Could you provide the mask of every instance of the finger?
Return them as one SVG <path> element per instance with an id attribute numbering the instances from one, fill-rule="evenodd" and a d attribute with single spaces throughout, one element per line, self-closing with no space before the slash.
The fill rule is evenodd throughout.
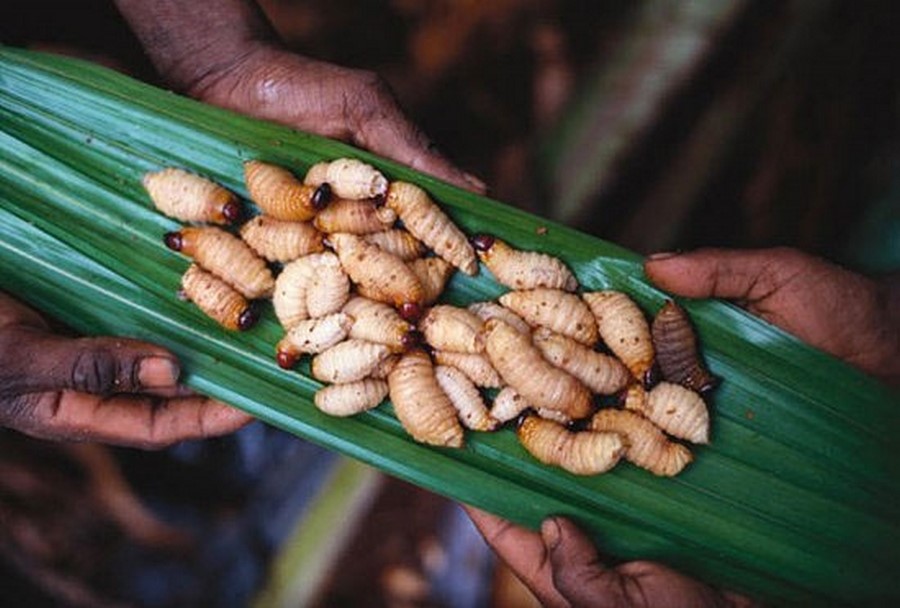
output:
<path id="1" fill-rule="evenodd" d="M 12 297 L 4 293 L 0 293 L 0 328 L 15 326 L 24 326 L 38 328 L 46 328 L 48 323 L 35 311 Z"/>
<path id="2" fill-rule="evenodd" d="M 539 534 L 515 525 L 510 522 L 486 512 L 467 505 L 462 505 L 488 544 L 541 602 L 544 607 L 569 607 L 568 603 L 557 591 L 553 584 L 553 575 L 544 542 Z"/>
<path id="3" fill-rule="evenodd" d="M 252 417 L 244 412 L 210 398 L 197 396 L 167 399 L 121 394 L 107 397 L 66 390 L 25 396 L 17 410 L 22 413 L 11 425 L 18 430 L 37 437 L 56 440 L 93 441 L 145 449 L 158 449 L 181 441 L 207 438 L 231 433 L 252 421 Z"/>
<path id="4" fill-rule="evenodd" d="M 553 517 L 544 521 L 541 529 L 542 537 L 546 547 L 553 575 L 553 582 L 558 592 L 569 601 L 573 607 L 588 606 L 600 608 L 629 605 L 625 588 L 629 581 L 620 576 L 615 570 L 607 568 L 600 560 L 599 555 L 593 543 L 570 521 L 561 517 Z"/>
<path id="5" fill-rule="evenodd" d="M 29 327 L 15 327 L 4 330 L 0 336 L 0 393 L 8 395 L 65 389 L 102 395 L 107 394 L 148 390 L 166 391 L 176 388 L 180 370 L 177 359 L 167 350 L 145 342 L 119 338 L 67 338 Z"/>
<path id="6" fill-rule="evenodd" d="M 484 182 L 454 166 L 437 148 L 425 134 L 404 114 L 389 87 L 380 79 L 375 77 L 361 96 L 360 104 L 354 106 L 353 127 L 354 143 L 382 155 L 393 159 L 414 169 L 434 176 L 471 191 L 483 193 L 487 190 Z"/>
<path id="7" fill-rule="evenodd" d="M 658 254 L 647 259 L 644 265 L 645 272 L 649 279 L 662 289 L 678 295 L 694 298 L 717 297 L 736 299 L 757 300 L 765 298 L 798 274 L 803 266 L 803 255 L 796 251 L 784 248 L 757 250 L 739 250 L 709 248 L 681 254 Z"/>

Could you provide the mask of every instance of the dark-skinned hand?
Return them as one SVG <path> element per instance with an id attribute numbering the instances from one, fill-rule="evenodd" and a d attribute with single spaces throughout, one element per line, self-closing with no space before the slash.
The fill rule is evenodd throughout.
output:
<path id="1" fill-rule="evenodd" d="M 7 295 L 0 293 L 0 425 L 43 439 L 75 441 L 94 441 L 156 450 L 182 440 L 204 438 L 233 432 L 253 419 L 249 415 L 214 400 L 192 394 L 178 384 L 179 366 L 176 357 L 163 348 L 135 340 L 108 337 L 74 338 L 54 333 L 39 314 Z"/>

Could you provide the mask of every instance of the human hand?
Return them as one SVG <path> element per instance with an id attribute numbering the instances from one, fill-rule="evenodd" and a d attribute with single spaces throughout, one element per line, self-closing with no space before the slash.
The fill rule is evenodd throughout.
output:
<path id="1" fill-rule="evenodd" d="M 201 100 L 257 117 L 282 123 L 301 130 L 345 141 L 392 159 L 412 168 L 435 176 L 470 190 L 485 192 L 485 186 L 481 181 L 457 168 L 444 157 L 419 127 L 407 118 L 386 82 L 374 72 L 346 68 L 312 59 L 286 51 L 267 43 L 251 43 L 248 50 L 234 61 L 208 73 L 188 87 L 187 93 Z"/>
<path id="2" fill-rule="evenodd" d="M 561 517 L 551 517 L 543 522 L 540 533 L 533 532 L 473 507 L 465 507 L 472 520 L 490 546 L 546 607 L 555 608 L 569 607 L 616 608 L 666 606 L 670 608 L 747 608 L 757 605 L 752 600 L 732 592 L 718 590 L 681 574 L 661 564 L 647 561 L 632 561 L 611 568 L 604 563 L 591 541 L 568 520 Z"/>
<path id="3" fill-rule="evenodd" d="M 405 116 L 386 82 L 373 72 L 345 68 L 299 55 L 285 49 L 255 0 L 116 0 L 117 6 L 139 38 L 153 63 L 170 85 L 200 100 L 256 117 L 279 122 L 298 129 L 345 141 L 476 192 L 484 192 L 486 186 L 479 180 L 458 169 L 445 158 L 418 127 Z"/>
<path id="4" fill-rule="evenodd" d="M 694 298 L 718 297 L 733 299 L 753 313 L 778 326 L 811 345 L 845 360 L 863 371 L 895 385 L 900 384 L 900 286 L 889 280 L 880 282 L 852 272 L 819 258 L 788 248 L 757 250 L 704 249 L 684 254 L 662 254 L 648 258 L 645 263 L 645 274 L 660 288 L 678 295 Z"/>
<path id="5" fill-rule="evenodd" d="M 177 384 L 179 369 L 176 357 L 164 349 L 141 341 L 116 338 L 69 338 L 54 333 L 37 313 L 5 294 L 0 294 L 0 425 L 40 438 L 56 440 L 94 441 L 150 449 L 161 448 L 182 440 L 210 437 L 234 431 L 252 420 L 249 415 L 209 398 L 193 395 Z"/>

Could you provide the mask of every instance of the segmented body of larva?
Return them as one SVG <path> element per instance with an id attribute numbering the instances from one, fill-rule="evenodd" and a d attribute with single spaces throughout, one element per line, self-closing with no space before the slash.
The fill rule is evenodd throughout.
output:
<path id="1" fill-rule="evenodd" d="M 391 354 L 380 362 L 369 375 L 370 378 L 386 380 L 389 375 L 401 358 L 401 354 Z"/>
<path id="2" fill-rule="evenodd" d="M 361 235 L 382 232 L 391 228 L 397 218 L 396 213 L 391 209 L 384 207 L 376 207 L 371 201 L 344 199 L 338 199 L 333 201 L 324 209 L 317 214 L 313 222 L 317 229 L 326 233 L 336 233 L 340 232 Z"/>
<path id="3" fill-rule="evenodd" d="M 578 287 L 577 280 L 565 264 L 558 258 L 539 252 L 520 250 L 512 247 L 504 241 L 492 236 L 482 234 L 471 238 L 478 256 L 498 282 L 512 289 L 523 290 L 542 288 L 559 289 L 566 291 L 575 291 Z"/>
<path id="4" fill-rule="evenodd" d="M 500 296 L 499 301 L 503 306 L 513 311 L 533 327 L 545 327 L 588 346 L 593 346 L 598 340 L 598 329 L 594 316 L 583 300 L 576 295 L 558 289 L 539 288 L 525 291 L 512 291 Z"/>
<path id="5" fill-rule="evenodd" d="M 388 187 L 388 180 L 376 169 L 370 165 L 356 159 L 348 158 L 341 158 L 326 162 L 321 162 L 314 165 L 308 170 L 303 182 L 308 185 L 318 186 L 324 183 L 328 183 L 336 195 L 343 198 L 356 200 L 382 197 L 386 194 Z"/>
<path id="6" fill-rule="evenodd" d="M 705 403 L 699 394 L 679 385 L 666 382 L 661 382 L 650 391 L 645 391 L 639 386 L 630 387 L 625 400 L 625 407 L 641 413 L 669 435 L 695 443 L 702 444 L 709 444 L 709 413 Z"/>
<path id="7" fill-rule="evenodd" d="M 353 296 L 344 306 L 342 311 L 354 319 L 349 331 L 350 337 L 388 345 L 392 352 L 400 352 L 409 346 L 414 338 L 410 333 L 413 329 L 411 324 L 401 318 L 395 309 L 384 303 L 361 296 Z"/>
<path id="8" fill-rule="evenodd" d="M 242 207 L 237 196 L 225 188 L 206 178 L 178 168 L 166 168 L 159 171 L 147 173 L 143 176 L 142 182 L 156 208 L 167 216 L 186 222 L 199 222 L 219 224 L 230 224 L 238 220 L 242 214 Z"/>
<path id="9" fill-rule="evenodd" d="M 245 242 L 228 232 L 215 227 L 206 226 L 202 227 L 184 227 L 179 231 L 167 233 L 164 240 L 168 247 L 192 258 L 198 265 L 227 282 L 246 297 L 252 299 L 271 296 L 274 286 L 274 277 L 263 259 L 256 255 Z"/>
<path id="10" fill-rule="evenodd" d="M 647 321 L 642 311 L 632 299 L 623 292 L 607 290 L 603 291 L 584 293 L 583 297 L 596 319 L 600 336 L 609 349 L 627 366 L 636 379 L 644 381 L 654 362 L 655 353 Z"/>
<path id="11" fill-rule="evenodd" d="M 491 417 L 478 389 L 472 381 L 462 372 L 454 367 L 438 365 L 434 367 L 435 378 L 440 386 L 457 410 L 458 416 L 464 427 L 478 431 L 494 431 L 500 423 Z"/>
<path id="12" fill-rule="evenodd" d="M 547 360 L 554 365 L 568 372 L 581 381 L 594 393 L 611 395 L 625 388 L 632 380 L 629 370 L 616 358 L 593 350 L 574 340 L 545 328 L 538 328 L 533 334 L 533 342 Z"/>
<path id="13" fill-rule="evenodd" d="M 358 414 L 376 407 L 384 400 L 388 393 L 388 383 L 384 380 L 368 378 L 354 382 L 330 385 L 317 390 L 313 401 L 318 409 L 332 416 L 346 417 Z"/>
<path id="14" fill-rule="evenodd" d="M 493 301 L 486 301 L 484 302 L 477 302 L 469 305 L 468 310 L 474 313 L 485 321 L 494 318 L 500 319 L 522 333 L 527 334 L 531 334 L 531 327 L 519 316 L 509 309 Z"/>
<path id="15" fill-rule="evenodd" d="M 353 320 L 349 315 L 342 313 L 335 313 L 323 317 L 308 319 L 300 322 L 290 328 L 276 346 L 276 358 L 279 366 L 286 369 L 293 368 L 302 354 L 315 354 L 328 349 L 347 338 Z"/>
<path id="16" fill-rule="evenodd" d="M 345 383 L 357 381 L 371 375 L 373 371 L 377 369 L 380 363 L 390 355 L 389 349 L 384 345 L 356 339 L 350 339 L 339 343 L 332 347 L 319 353 L 312 359 L 311 368 L 313 377 L 324 382 L 335 383 Z"/>
<path id="17" fill-rule="evenodd" d="M 489 412 L 492 417 L 502 423 L 505 423 L 515 419 L 523 412 L 532 407 L 515 389 L 509 386 L 505 386 L 496 394 L 492 402 Z"/>
<path id="18" fill-rule="evenodd" d="M 522 334 L 504 322 L 497 319 L 491 319 L 485 323 L 482 338 L 486 355 L 501 377 L 530 403 L 536 407 L 559 411 L 569 418 L 578 419 L 588 416 L 593 412 L 592 396 L 588 388 L 573 376 L 547 362 L 533 344 L 530 336 Z"/>
<path id="19" fill-rule="evenodd" d="M 181 279 L 182 289 L 185 297 L 193 302 L 208 316 L 229 330 L 245 330 L 254 325 L 257 319 L 256 311 L 243 296 L 228 284 L 212 274 L 203 270 L 195 264 L 191 264 Z"/>
<path id="20" fill-rule="evenodd" d="M 414 259 L 407 264 L 418 278 L 424 290 L 423 304 L 429 305 L 434 303 L 443 292 L 446 285 L 455 270 L 453 266 L 442 258 L 436 257 Z"/>
<path id="21" fill-rule="evenodd" d="M 565 425 L 569 425 L 573 422 L 571 418 L 560 411 L 543 408 L 536 408 L 529 403 L 510 386 L 506 386 L 499 391 L 493 401 L 490 411 L 491 415 L 502 423 L 507 422 L 517 417 L 527 410 L 533 410 L 539 417 Z"/>
<path id="22" fill-rule="evenodd" d="M 628 447 L 624 455 L 626 459 L 658 476 L 674 476 L 681 472 L 694 458 L 686 446 L 669 440 L 665 435 L 654 423 L 633 411 L 608 408 L 599 411 L 592 418 L 588 428 L 595 431 L 619 433 L 623 436 Z"/>
<path id="23" fill-rule="evenodd" d="M 315 272 L 307 287 L 306 294 L 306 305 L 309 316 L 313 318 L 331 314 L 340 310 L 350 298 L 350 280 L 336 255 L 322 256 L 315 265 Z"/>
<path id="24" fill-rule="evenodd" d="M 244 163 L 245 184 L 251 198 L 265 214 L 277 219 L 292 221 L 308 221 L 313 219 L 318 211 L 327 205 L 331 197 L 331 191 L 329 185 L 313 186 L 305 185 L 287 169 L 271 164 L 253 160 Z"/>
<path id="25" fill-rule="evenodd" d="M 461 370 L 475 385 L 486 388 L 500 388 L 503 384 L 503 380 L 487 359 L 482 354 L 472 353 L 464 353 L 436 350 L 433 354 L 435 362 L 441 365 L 450 366 Z"/>
<path id="26" fill-rule="evenodd" d="M 695 333 L 686 312 L 672 300 L 668 300 L 652 321 L 651 333 L 656 352 L 656 357 L 664 379 L 684 386 L 692 390 L 703 393 L 712 389 L 716 383 L 715 377 L 707 371 L 700 356 Z"/>
<path id="27" fill-rule="evenodd" d="M 310 317 L 307 305 L 307 293 L 319 267 L 341 266 L 334 252 L 326 251 L 305 256 L 286 264 L 275 281 L 275 287 L 272 300 L 275 313 L 282 326 L 287 330 L 297 323 Z"/>
<path id="28" fill-rule="evenodd" d="M 426 248 L 423 243 L 410 234 L 408 231 L 399 228 L 366 234 L 363 238 L 368 242 L 374 244 L 386 251 L 395 255 L 404 261 L 408 262 L 421 257 L 425 254 Z"/>
<path id="29" fill-rule="evenodd" d="M 420 306 L 423 300 L 424 292 L 421 284 L 413 271 L 399 258 L 363 240 L 360 236 L 344 233 L 337 233 L 329 236 L 329 241 L 339 257 L 343 267 L 351 279 L 356 285 L 359 292 L 372 299 L 389 303 L 399 308 L 405 305 Z"/>
<path id="30" fill-rule="evenodd" d="M 439 446 L 462 447 L 464 440 L 464 431 L 457 417 L 457 412 L 451 401 L 438 384 L 430 358 L 422 351 L 414 350 L 404 355 L 388 376 L 390 398 L 397 416 L 406 431 L 417 441 Z"/>
<path id="31" fill-rule="evenodd" d="M 428 344 L 435 349 L 445 351 L 465 353 L 476 353 L 480 351 L 479 335 L 484 325 L 482 320 L 468 310 L 449 305 L 438 305 L 429 309 L 418 325 Z"/>
<path id="32" fill-rule="evenodd" d="M 517 432 L 520 442 L 536 459 L 546 464 L 557 466 L 577 475 L 591 475 L 606 472 L 616 465 L 625 451 L 625 445 L 620 435 L 615 433 L 587 431 L 571 432 L 559 423 L 532 415 L 525 418 L 518 427 Z"/>
<path id="33" fill-rule="evenodd" d="M 309 223 L 284 221 L 261 215 L 253 218 L 242 226 L 240 232 L 241 238 L 260 256 L 272 262 L 286 263 L 308 254 L 324 251 L 323 234 Z"/>
<path id="34" fill-rule="evenodd" d="M 395 211 L 407 230 L 426 245 L 438 255 L 467 274 L 474 276 L 478 269 L 475 253 L 466 236 L 429 196 L 426 192 L 417 186 L 405 182 L 395 181 L 389 185 L 385 204 Z"/>

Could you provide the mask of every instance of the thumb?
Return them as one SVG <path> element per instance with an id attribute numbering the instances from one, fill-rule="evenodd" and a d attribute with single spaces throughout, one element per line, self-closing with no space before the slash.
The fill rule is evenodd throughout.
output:
<path id="1" fill-rule="evenodd" d="M 0 337 L 0 393 L 8 395 L 68 389 L 80 392 L 104 395 L 119 393 L 172 388 L 176 386 L 180 371 L 177 359 L 167 350 L 148 343 L 130 339 L 106 337 L 92 338 L 68 338 L 49 333 L 41 329 L 26 327 L 6 328 Z"/>
<path id="2" fill-rule="evenodd" d="M 541 527 L 541 534 L 547 548 L 549 560 L 552 568 L 554 585 L 563 597 L 567 599 L 573 608 L 590 606 L 598 608 L 627 605 L 621 575 L 613 569 L 607 568 L 600 560 L 599 554 L 590 539 L 586 536 L 569 520 L 559 517 L 553 517 L 544 521 Z"/>
<path id="3" fill-rule="evenodd" d="M 485 193 L 486 185 L 479 179 L 459 169 L 442 154 L 424 132 L 405 115 L 393 94 L 384 82 L 379 80 L 376 93 L 369 98 L 369 102 L 375 106 L 362 113 L 366 120 L 357 120 L 353 135 L 354 143 L 360 146 L 404 164 L 414 169 L 437 177 L 465 189 L 481 194 Z"/>
<path id="4" fill-rule="evenodd" d="M 654 254 L 645 261 L 644 268 L 647 277 L 660 288 L 674 294 L 692 298 L 716 297 L 754 301 L 768 296 L 798 272 L 800 252 L 786 248 L 755 250 L 742 250 L 707 248 L 683 254 Z"/>

